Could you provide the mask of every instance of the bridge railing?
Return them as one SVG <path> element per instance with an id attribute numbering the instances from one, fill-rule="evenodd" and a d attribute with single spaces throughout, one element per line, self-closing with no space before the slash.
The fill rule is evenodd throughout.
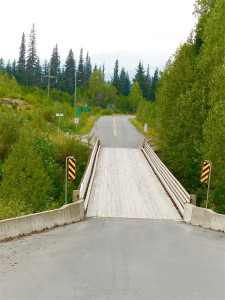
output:
<path id="1" fill-rule="evenodd" d="M 87 165 L 87 167 L 84 174 L 79 186 L 79 198 L 80 200 L 84 200 L 84 210 L 86 211 L 87 209 L 90 193 L 94 177 L 96 167 L 98 156 L 100 149 L 100 140 L 97 139 L 96 141 Z"/>
<path id="2" fill-rule="evenodd" d="M 164 187 L 173 202 L 179 213 L 180 213 L 182 217 L 184 213 L 184 204 L 186 203 L 190 203 L 190 196 L 188 193 L 180 183 L 175 177 L 163 163 L 153 150 L 148 144 L 149 143 L 145 142 L 143 144 L 142 151 L 148 161 L 154 172 Z"/>

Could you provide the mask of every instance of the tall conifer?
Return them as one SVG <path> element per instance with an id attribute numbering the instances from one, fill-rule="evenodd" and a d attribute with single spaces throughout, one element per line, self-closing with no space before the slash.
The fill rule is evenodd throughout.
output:
<path id="1" fill-rule="evenodd" d="M 52 55 L 50 61 L 50 75 L 55 77 L 51 79 L 51 86 L 52 88 L 57 87 L 57 83 L 56 82 L 59 77 L 60 73 L 60 58 L 58 50 L 58 48 L 57 43 L 56 45 L 53 49 Z"/>
<path id="2" fill-rule="evenodd" d="M 89 80 L 92 74 L 92 67 L 90 58 L 88 52 L 87 53 L 84 66 L 85 78 L 85 87 L 87 88 L 89 84 Z"/>
<path id="3" fill-rule="evenodd" d="M 114 71 L 111 83 L 113 83 L 111 84 L 117 88 L 118 91 L 120 87 L 119 71 L 119 65 L 118 58 L 115 63 Z"/>
<path id="4" fill-rule="evenodd" d="M 33 86 L 35 82 L 35 73 L 37 61 L 38 57 L 37 59 L 36 42 L 36 31 L 35 24 L 33 24 L 29 38 L 28 49 L 27 60 L 26 71 L 27 83 L 29 86 Z"/>
<path id="5" fill-rule="evenodd" d="M 16 71 L 16 75 L 17 81 L 21 84 L 25 84 L 26 68 L 26 52 L 25 39 L 25 35 L 23 32 L 22 36 L 20 48 L 19 57 L 17 64 Z"/>
<path id="6" fill-rule="evenodd" d="M 62 80 L 62 88 L 63 90 L 68 92 L 71 94 L 75 93 L 74 92 L 75 86 L 75 64 L 74 55 L 72 49 L 70 49 L 70 50 L 65 63 L 65 69 L 63 73 Z"/>
<path id="7" fill-rule="evenodd" d="M 86 79 L 84 67 L 83 50 L 81 47 L 80 53 L 78 66 L 77 75 L 77 86 L 85 86 L 85 81 Z"/>

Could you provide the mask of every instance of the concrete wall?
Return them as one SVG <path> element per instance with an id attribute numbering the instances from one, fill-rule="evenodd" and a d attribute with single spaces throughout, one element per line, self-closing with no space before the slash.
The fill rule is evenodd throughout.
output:
<path id="1" fill-rule="evenodd" d="M 84 218 L 84 200 L 79 201 L 71 204 L 65 205 L 62 208 L 44 212 L 29 215 L 0 221 L 0 240 L 2 240 L 28 234 L 46 229 L 54 228 L 54 227 L 72 223 L 80 221 Z"/>
<path id="2" fill-rule="evenodd" d="M 194 206 L 186 203 L 184 207 L 184 214 L 183 218 L 186 223 L 197 226 L 200 226 L 204 228 L 210 228 L 208 229 L 219 230 L 225 232 L 225 215 L 216 213 L 211 210 L 199 207 Z"/>

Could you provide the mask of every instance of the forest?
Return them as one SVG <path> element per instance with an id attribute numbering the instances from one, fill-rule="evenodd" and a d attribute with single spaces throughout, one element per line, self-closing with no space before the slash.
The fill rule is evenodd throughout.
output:
<path id="1" fill-rule="evenodd" d="M 36 41 L 37 37 L 35 23 L 32 26 L 27 45 L 24 32 L 22 35 L 17 62 L 16 60 L 5 62 L 3 58 L 0 59 L 0 69 L 3 73 L 7 73 L 10 78 L 15 78 L 19 84 L 28 87 L 36 87 L 46 91 L 54 93 L 55 90 L 68 93 L 70 95 L 75 94 L 75 80 L 76 82 L 76 88 L 77 102 L 81 104 L 88 104 L 96 107 L 106 108 L 110 105 L 114 105 L 114 111 L 126 113 L 135 113 L 137 104 L 132 104 L 135 100 L 128 97 L 133 87 L 133 94 L 137 93 L 140 88 L 145 98 L 154 102 L 155 96 L 156 84 L 159 79 L 158 74 L 158 69 L 155 70 L 153 76 L 150 75 L 150 69 L 148 64 L 146 72 L 144 69 L 143 63 L 140 61 L 137 67 L 135 76 L 131 82 L 128 72 L 123 67 L 120 69 L 118 60 L 116 60 L 111 80 L 106 82 L 104 73 L 105 68 L 104 63 L 100 66 L 95 65 L 92 67 L 91 59 L 88 52 L 85 57 L 81 47 L 79 58 L 76 62 L 72 48 L 70 49 L 64 65 L 62 65 L 57 43 L 54 47 L 49 61 L 45 60 L 42 66 L 37 53 Z M 133 81 L 139 84 L 133 85 Z"/>
<path id="2" fill-rule="evenodd" d="M 91 148 L 89 143 L 84 144 L 78 137 L 71 139 L 67 137 L 75 133 L 75 125 L 72 121 L 76 114 L 75 108 L 84 109 L 85 105 L 89 104 L 89 111 L 81 114 L 78 134 L 86 134 L 98 117 L 115 113 L 123 113 L 136 114 L 136 120 L 143 125 L 147 123 L 151 130 L 151 138 L 154 138 L 158 149 L 158 155 L 191 195 L 197 193 L 197 205 L 205 207 L 207 185 L 199 181 L 204 160 L 212 160 L 212 169 L 208 207 L 219 213 L 225 213 L 225 71 L 225 0 L 196 0 L 194 13 L 197 17 L 197 23 L 186 42 L 180 45 L 168 61 L 162 73 L 155 70 L 151 77 L 149 66 L 145 69 L 140 60 L 134 78 L 130 79 L 127 71 L 116 61 L 111 80 L 106 82 L 104 74 L 104 65 L 92 67 L 90 56 L 86 54 L 85 58 L 81 47 L 79 58 L 76 63 L 72 49 L 70 49 L 65 63 L 62 67 L 57 44 L 54 48 L 50 60 L 41 65 L 36 48 L 36 27 L 32 26 L 27 47 L 24 33 L 22 36 L 18 59 L 7 63 L 0 59 L 0 219 L 13 217 L 63 206 L 64 196 L 65 157 L 73 154 L 77 159 L 77 176 L 75 182 L 69 184 L 69 196 L 78 186 L 87 163 Z M 60 112 L 64 114 L 60 131 L 60 139 L 57 138 L 57 119 L 55 115 Z M 76 89 L 76 108 L 73 103 Z"/>
<path id="3" fill-rule="evenodd" d="M 160 75 L 160 79 L 157 85 L 155 102 L 142 100 L 137 109 L 137 119 L 143 123 L 147 123 L 152 127 L 160 152 L 161 158 L 173 173 L 190 193 L 197 194 L 199 206 L 205 207 L 207 185 L 200 182 L 203 160 L 210 160 L 212 164 L 212 170 L 209 197 L 209 208 L 220 213 L 225 213 L 225 88 L 225 0 L 197 0 L 195 6 L 195 13 L 198 18 L 197 25 L 185 43 L 181 45 L 167 63 L 164 71 Z"/>

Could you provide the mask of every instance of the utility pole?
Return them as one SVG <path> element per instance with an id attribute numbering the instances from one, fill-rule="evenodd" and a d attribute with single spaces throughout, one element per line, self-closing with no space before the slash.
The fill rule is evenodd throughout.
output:
<path id="1" fill-rule="evenodd" d="M 55 76 L 51 76 L 50 73 L 50 64 L 49 62 L 48 75 L 42 76 L 43 77 L 48 77 L 48 99 L 50 95 L 50 79 L 52 78 L 56 78 L 56 82 L 57 82 L 57 78 Z"/>
<path id="2" fill-rule="evenodd" d="M 76 77 L 76 66 L 75 69 L 75 85 L 74 98 L 74 108 L 76 108 L 76 80 L 77 82 Z"/>

